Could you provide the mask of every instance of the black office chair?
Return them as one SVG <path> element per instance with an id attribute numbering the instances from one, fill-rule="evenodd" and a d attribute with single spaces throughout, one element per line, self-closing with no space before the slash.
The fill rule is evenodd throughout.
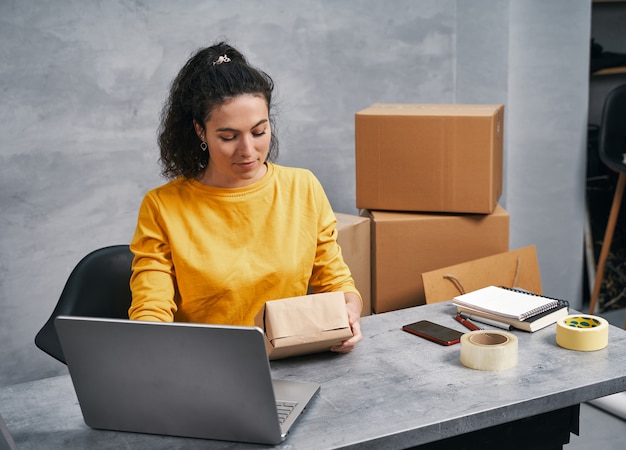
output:
<path id="1" fill-rule="evenodd" d="M 64 364 L 65 360 L 57 335 L 54 320 L 57 316 L 63 315 L 128 319 L 128 312 L 131 302 L 130 279 L 133 256 L 128 245 L 116 245 L 95 250 L 83 258 L 75 267 L 68 279 L 55 308 L 50 317 L 35 337 L 35 345 Z"/>
<path id="2" fill-rule="evenodd" d="M 626 83 L 614 89 L 606 96 L 603 109 L 600 131 L 598 149 L 600 158 L 605 165 L 619 174 L 607 225 L 598 261 L 592 295 L 590 301 L 589 313 L 594 315 L 597 301 L 603 280 L 606 262 L 610 249 L 626 184 Z"/>

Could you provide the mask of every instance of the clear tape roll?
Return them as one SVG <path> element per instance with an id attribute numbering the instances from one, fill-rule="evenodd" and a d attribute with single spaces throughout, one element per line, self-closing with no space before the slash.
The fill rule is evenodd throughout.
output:
<path id="1" fill-rule="evenodd" d="M 579 351 L 595 351 L 605 348 L 608 344 L 608 337 L 609 325 L 607 321 L 600 317 L 589 315 L 579 314 L 565 316 L 557 321 L 556 338 L 556 343 L 560 346 L 567 349 Z"/>
<path id="2" fill-rule="evenodd" d="M 463 365 L 470 368 L 480 370 L 501 370 L 513 367 L 518 363 L 518 342 L 517 337 L 510 333 L 504 331 L 492 330 L 479 330 L 466 333 L 461 337 L 460 361 Z"/>

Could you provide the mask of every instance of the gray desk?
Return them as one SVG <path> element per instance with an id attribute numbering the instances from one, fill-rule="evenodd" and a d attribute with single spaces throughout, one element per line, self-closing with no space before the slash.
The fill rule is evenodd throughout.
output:
<path id="1" fill-rule="evenodd" d="M 316 381 L 323 385 L 319 394 L 280 449 L 368 448 L 394 449 L 420 445 L 487 428 L 494 430 L 506 424 L 521 424 L 537 415 L 546 427 L 552 427 L 551 411 L 560 411 L 577 416 L 577 405 L 588 400 L 626 390 L 626 331 L 611 326 L 609 347 L 596 352 L 584 353 L 565 350 L 555 345 L 555 326 L 534 333 L 514 332 L 519 337 L 519 364 L 514 368 L 499 372 L 474 371 L 459 363 L 459 345 L 443 347 L 401 331 L 401 325 L 421 319 L 427 319 L 464 331 L 463 327 L 451 318 L 455 308 L 447 302 L 365 317 L 362 322 L 364 339 L 356 351 L 347 355 L 323 354 L 272 362 L 275 378 Z M 83 448 L 104 449 L 131 448 L 135 449 L 268 448 L 243 444 L 92 430 L 84 424 L 69 377 L 61 376 L 0 389 L 0 411 L 21 450 Z"/>

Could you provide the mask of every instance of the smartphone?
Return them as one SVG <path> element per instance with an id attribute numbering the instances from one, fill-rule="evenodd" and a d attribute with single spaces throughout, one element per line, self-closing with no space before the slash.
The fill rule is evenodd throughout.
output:
<path id="1" fill-rule="evenodd" d="M 448 346 L 459 343 L 461 336 L 465 333 L 451 328 L 446 327 L 436 323 L 425 320 L 405 325 L 401 329 L 405 331 L 442 345 Z"/>

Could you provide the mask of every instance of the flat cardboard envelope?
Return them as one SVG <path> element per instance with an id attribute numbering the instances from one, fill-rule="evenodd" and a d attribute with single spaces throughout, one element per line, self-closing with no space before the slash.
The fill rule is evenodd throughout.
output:
<path id="1" fill-rule="evenodd" d="M 297 355 L 326 351 L 332 346 L 337 345 L 352 336 L 347 313 L 343 292 L 332 292 L 268 301 L 255 318 L 255 325 L 264 330 L 269 359 L 277 359 Z"/>
<path id="2" fill-rule="evenodd" d="M 538 294 L 542 294 L 542 287 L 535 245 L 522 248 L 431 271 L 422 273 L 426 303 L 428 304 L 451 300 L 458 295 L 492 285 L 499 286 L 520 288 Z"/>

